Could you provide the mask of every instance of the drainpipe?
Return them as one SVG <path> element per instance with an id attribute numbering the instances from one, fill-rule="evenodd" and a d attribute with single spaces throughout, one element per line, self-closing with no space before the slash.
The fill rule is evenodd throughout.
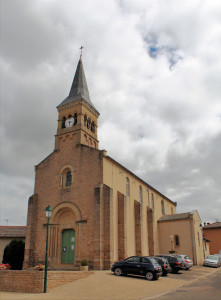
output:
<path id="1" fill-rule="evenodd" d="M 200 224 L 201 233 L 202 237 L 202 241 L 203 251 L 204 260 L 205 258 L 205 246 L 204 242 L 203 231 L 202 224 Z"/>
<path id="2" fill-rule="evenodd" d="M 190 224 L 191 238 L 192 246 L 193 260 L 194 264 L 197 264 L 197 261 L 195 261 L 195 249 L 194 245 L 193 230 L 193 221 L 192 223 L 193 219 L 192 221 L 192 216 L 190 216 Z"/>

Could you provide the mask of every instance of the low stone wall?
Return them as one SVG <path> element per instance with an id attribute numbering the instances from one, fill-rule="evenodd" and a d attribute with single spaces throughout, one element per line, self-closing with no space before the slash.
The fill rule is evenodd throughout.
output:
<path id="1" fill-rule="evenodd" d="M 47 288 L 48 290 L 54 288 L 58 286 L 63 285 L 69 282 L 72 282 L 77 280 L 91 275 L 95 273 L 92 271 L 49 271 L 47 277 Z"/>
<path id="2" fill-rule="evenodd" d="M 44 271 L 37 271 L 33 270 L 33 271 L 22 270 L 18 271 L 14 270 L 0 270 L 0 291 L 32 293 L 43 293 L 44 277 Z M 81 278 L 83 278 L 93 274 L 93 272 L 73 271 L 48 271 L 47 276 L 47 291 L 58 286 L 63 285 L 69 282 L 72 282 Z"/>

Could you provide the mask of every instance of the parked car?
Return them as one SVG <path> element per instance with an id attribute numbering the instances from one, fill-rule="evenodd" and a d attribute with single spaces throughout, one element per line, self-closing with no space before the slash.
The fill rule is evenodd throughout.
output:
<path id="1" fill-rule="evenodd" d="M 166 276 L 168 273 L 170 269 L 170 267 L 169 263 L 167 259 L 163 257 L 154 257 L 158 264 L 161 266 L 162 270 L 162 275 Z"/>
<path id="2" fill-rule="evenodd" d="M 221 257 L 218 255 L 209 255 L 205 258 L 204 262 L 204 266 L 217 267 L 217 268 L 221 266 Z"/>
<path id="3" fill-rule="evenodd" d="M 157 257 L 162 257 L 167 259 L 170 265 L 170 267 L 172 271 L 172 272 L 177 273 L 181 270 L 183 266 L 182 259 L 173 255 L 166 254 L 168 255 L 157 255 Z"/>
<path id="4" fill-rule="evenodd" d="M 173 256 L 180 257 L 182 259 L 183 267 L 183 268 L 187 270 L 192 266 L 193 266 L 193 262 L 192 261 L 187 255 L 179 255 L 181 254 L 177 255 L 179 254 Z"/>
<path id="5" fill-rule="evenodd" d="M 119 262 L 115 262 L 112 266 L 111 271 L 117 276 L 131 274 L 136 275 L 140 275 L 145 276 L 147 280 L 159 279 L 158 278 L 161 274 L 162 276 L 162 269 L 161 267 L 153 257 L 141 256 L 133 256 Z"/>

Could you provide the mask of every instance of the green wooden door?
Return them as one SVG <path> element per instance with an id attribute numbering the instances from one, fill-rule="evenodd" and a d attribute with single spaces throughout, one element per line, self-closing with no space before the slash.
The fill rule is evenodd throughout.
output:
<path id="1" fill-rule="evenodd" d="M 67 229 L 62 232 L 62 251 L 61 262 L 64 264 L 70 264 L 74 262 L 75 250 L 75 231 L 72 229 Z"/>

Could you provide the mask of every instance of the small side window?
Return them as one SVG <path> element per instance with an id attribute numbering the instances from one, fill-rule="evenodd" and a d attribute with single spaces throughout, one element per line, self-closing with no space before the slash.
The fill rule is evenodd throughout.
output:
<path id="1" fill-rule="evenodd" d="M 179 240 L 179 236 L 177 235 L 175 235 L 174 239 L 175 237 L 175 246 L 179 246 L 180 244 Z"/>
<path id="2" fill-rule="evenodd" d="M 139 186 L 139 201 L 141 205 L 143 203 L 143 199 L 142 188 L 143 187 Z"/>
<path id="3" fill-rule="evenodd" d="M 152 192 L 151 197 L 152 207 L 154 210 L 154 196 Z"/>
<path id="4" fill-rule="evenodd" d="M 162 214 L 165 215 L 165 211 L 164 200 L 161 200 L 161 206 Z"/>
<path id="5" fill-rule="evenodd" d="M 126 195 L 129 196 L 130 196 L 130 182 L 128 177 L 126 177 Z"/>

